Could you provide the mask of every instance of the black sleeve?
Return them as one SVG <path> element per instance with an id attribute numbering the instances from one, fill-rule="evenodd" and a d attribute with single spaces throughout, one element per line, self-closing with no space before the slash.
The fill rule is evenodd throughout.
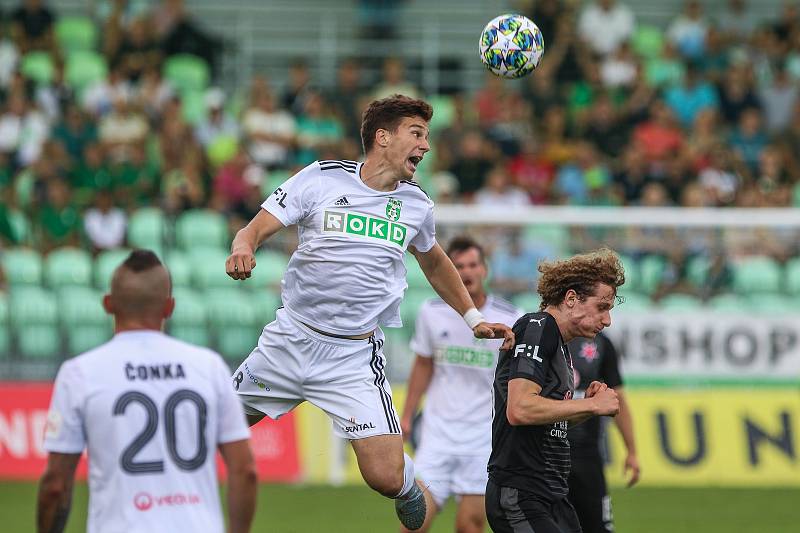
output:
<path id="1" fill-rule="evenodd" d="M 528 379 L 544 387 L 546 374 L 552 359 L 557 354 L 560 338 L 560 334 L 554 318 L 548 314 L 539 318 L 534 315 L 526 315 L 516 323 L 513 329 L 518 343 L 510 354 L 509 373 L 508 379 L 521 378 Z"/>
<path id="2" fill-rule="evenodd" d="M 598 339 L 601 344 L 602 353 L 601 376 L 606 385 L 612 388 L 623 385 L 622 377 L 619 368 L 619 358 L 616 349 L 611 341 L 605 335 L 599 334 Z"/>

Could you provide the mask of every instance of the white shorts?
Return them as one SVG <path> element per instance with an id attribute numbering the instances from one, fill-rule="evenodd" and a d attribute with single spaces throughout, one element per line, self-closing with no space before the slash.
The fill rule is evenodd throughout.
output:
<path id="1" fill-rule="evenodd" d="M 461 456 L 444 454 L 423 446 L 418 449 L 414 459 L 416 476 L 430 492 L 438 508 L 441 509 L 448 499 L 452 496 L 457 497 L 465 495 L 485 495 L 486 486 L 488 479 L 487 467 L 489 455 L 479 455 Z"/>
<path id="2" fill-rule="evenodd" d="M 384 337 L 379 327 L 369 339 L 359 340 L 341 339 L 317 333 L 289 316 L 285 309 L 279 308 L 276 314 L 276 319 L 264 327 L 257 346 L 234 373 L 234 386 L 248 414 L 264 414 L 275 420 L 306 400 L 320 408 L 331 417 L 336 434 L 347 439 L 358 439 L 377 435 L 401 433 L 399 421 L 392 402 L 391 389 L 384 372 L 386 361 L 382 351 Z"/>

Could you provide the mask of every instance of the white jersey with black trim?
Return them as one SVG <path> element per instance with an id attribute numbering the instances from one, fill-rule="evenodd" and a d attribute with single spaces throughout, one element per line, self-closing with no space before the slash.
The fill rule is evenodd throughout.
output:
<path id="1" fill-rule="evenodd" d="M 90 501 L 87 531 L 91 533 L 147 533 L 155 531 L 189 531 L 224 532 L 224 522 L 220 503 L 215 452 L 220 444 L 248 439 L 250 435 L 241 405 L 230 383 L 230 371 L 220 356 L 214 352 L 173 339 L 160 332 L 143 330 L 118 333 L 109 342 L 64 363 L 57 376 L 46 427 L 44 447 L 49 452 L 77 454 L 88 448 Z"/>
<path id="2" fill-rule="evenodd" d="M 477 339 L 461 316 L 441 299 L 435 298 L 424 303 L 417 316 L 415 332 L 410 345 L 414 352 L 423 357 L 434 357 L 433 377 L 427 391 L 422 421 L 420 446 L 443 454 L 460 455 L 487 455 L 491 452 L 492 388 L 495 368 L 502 339 Z M 481 310 L 487 321 L 512 325 L 524 312 L 502 298 L 489 295 Z"/>
<path id="3" fill-rule="evenodd" d="M 300 244 L 291 257 L 282 280 L 282 303 L 293 318 L 318 329 L 335 334 L 350 335 L 367 333 L 379 326 L 402 327 L 398 309 L 406 287 L 405 253 L 409 245 L 422 252 L 428 251 L 435 245 L 435 230 L 433 216 L 433 203 L 415 182 L 401 181 L 392 192 L 380 192 L 366 186 L 360 178 L 362 163 L 335 160 L 314 162 L 289 179 L 264 201 L 262 207 L 287 226 L 297 224 Z"/>

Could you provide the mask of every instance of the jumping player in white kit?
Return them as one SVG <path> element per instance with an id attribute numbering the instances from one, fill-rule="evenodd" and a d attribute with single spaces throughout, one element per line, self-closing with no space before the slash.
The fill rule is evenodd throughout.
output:
<path id="1" fill-rule="evenodd" d="M 411 530 L 421 528 L 425 515 L 425 497 L 415 482 L 413 462 L 403 453 L 401 431 L 384 371 L 386 364 L 382 349 L 384 338 L 380 326 L 401 327 L 398 309 L 406 286 L 405 251 L 411 251 L 436 292 L 460 314 L 478 338 L 505 338 L 506 345 L 514 344 L 508 325 L 488 323 L 474 305 L 453 264 L 436 242 L 432 202 L 412 179 L 417 166 L 429 149 L 428 136 L 432 108 L 424 101 L 398 95 L 372 102 L 363 115 L 361 132 L 365 162 L 330 160 L 311 163 L 274 191 L 251 222 L 236 234 L 225 269 L 233 279 L 247 279 L 255 265 L 254 252 L 263 241 L 286 226 L 297 224 L 300 244 L 290 259 L 282 281 L 282 304 L 274 321 L 265 327 L 256 347 L 234 373 L 233 386 L 239 394 L 252 425 L 266 416 L 276 419 L 306 400 L 323 409 L 332 419 L 336 433 L 351 441 L 363 478 L 370 487 L 393 500 L 401 523 Z"/>
<path id="2" fill-rule="evenodd" d="M 110 293 L 103 300 L 105 310 L 115 318 L 115 336 L 107 343 L 65 362 L 59 370 L 48 416 L 44 444 L 49 453 L 47 468 L 40 482 L 37 513 L 37 529 L 40 533 L 63 532 L 69 512 L 74 474 L 83 450 L 88 447 L 89 467 L 89 507 L 87 531 L 102 533 L 148 533 L 186 531 L 221 532 L 226 530 L 221 509 L 215 456 L 218 449 L 228 469 L 228 532 L 249 532 L 255 508 L 257 479 L 244 412 L 230 387 L 228 367 L 217 353 L 170 338 L 161 331 L 175 305 L 168 271 L 151 251 L 136 250 L 113 273 Z"/>
<path id="3" fill-rule="evenodd" d="M 487 464 L 491 452 L 492 388 L 500 341 L 475 338 L 460 316 L 439 298 L 424 303 L 418 314 L 411 348 L 417 354 L 408 383 L 408 391 L 400 425 L 405 435 L 409 434 L 422 395 L 426 394 L 418 445 L 414 459 L 420 485 L 427 488 L 427 518 L 422 530 L 427 530 L 435 516 L 452 495 L 458 502 L 455 530 L 462 533 L 482 533 L 486 522 L 484 496 L 488 479 Z M 501 298 L 486 293 L 484 286 L 488 273 L 483 248 L 470 237 L 457 237 L 450 242 L 446 251 L 457 269 L 475 305 L 488 320 L 503 323 L 514 323 L 524 312 Z"/>

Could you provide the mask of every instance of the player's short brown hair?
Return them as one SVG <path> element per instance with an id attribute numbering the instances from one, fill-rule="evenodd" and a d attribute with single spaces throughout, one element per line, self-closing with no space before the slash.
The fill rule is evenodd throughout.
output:
<path id="1" fill-rule="evenodd" d="M 426 101 L 398 94 L 389 97 L 371 102 L 362 117 L 361 134 L 362 143 L 365 155 L 374 147 L 375 134 L 379 128 L 389 131 L 395 131 L 404 117 L 419 117 L 429 123 L 433 115 L 433 109 Z"/>
<path id="2" fill-rule="evenodd" d="M 538 292 L 541 297 L 540 309 L 544 310 L 548 305 L 556 306 L 562 303 L 568 290 L 573 289 L 577 294 L 579 299 L 583 300 L 594 294 L 598 283 L 606 284 L 614 289 L 615 293 L 618 287 L 624 284 L 625 280 L 624 268 L 618 255 L 606 247 L 589 253 L 577 255 L 565 260 L 550 262 L 543 262 L 539 265 L 538 269 L 541 274 L 538 284 Z"/>
<path id="3" fill-rule="evenodd" d="M 479 254 L 479 258 L 482 264 L 486 265 L 484 248 L 471 237 L 464 235 L 453 237 L 453 239 L 449 242 L 446 252 L 449 257 L 452 258 L 454 254 L 461 253 L 473 248 L 477 250 Z"/>

